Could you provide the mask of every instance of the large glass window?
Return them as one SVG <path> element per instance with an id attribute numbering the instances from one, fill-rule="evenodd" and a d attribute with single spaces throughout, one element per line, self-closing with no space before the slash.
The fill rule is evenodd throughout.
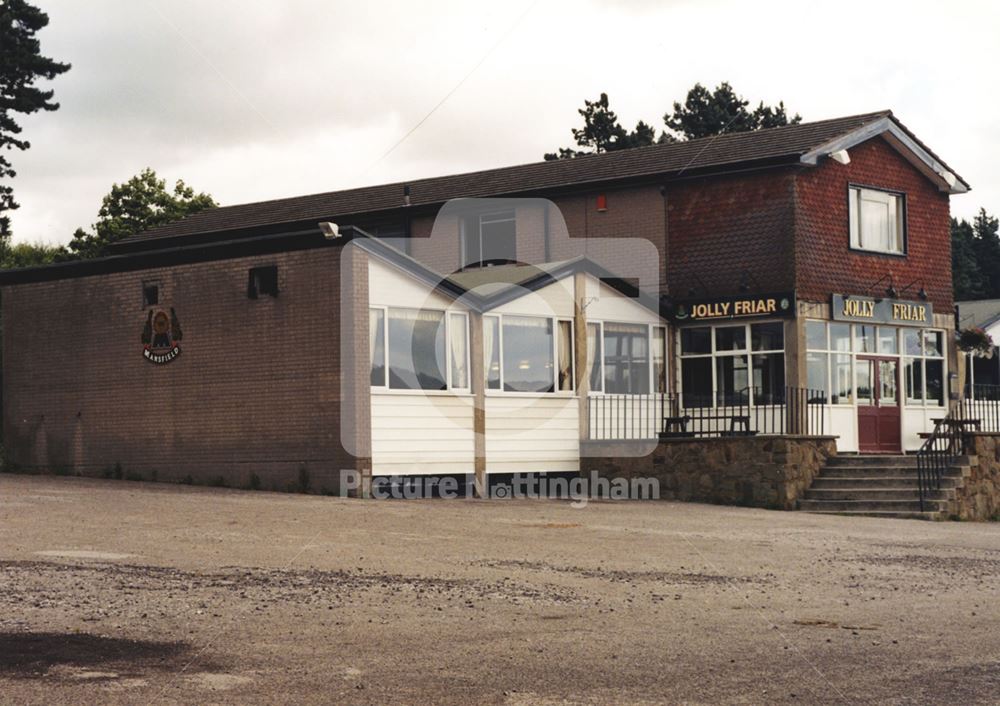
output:
<path id="1" fill-rule="evenodd" d="M 785 384 L 784 365 L 784 323 L 779 321 L 748 324 L 733 324 L 685 328 L 680 331 L 682 400 L 685 407 L 733 406 L 747 403 L 752 400 L 758 404 L 778 404 L 784 401 Z"/>
<path id="2" fill-rule="evenodd" d="M 649 346 L 649 333 L 647 325 L 605 322 L 603 326 L 604 356 L 604 391 L 609 394 L 646 394 L 650 392 L 649 379 L 650 369 Z"/>
<path id="3" fill-rule="evenodd" d="M 943 405 L 945 393 L 944 336 L 942 331 L 900 327 L 834 323 L 807 321 L 806 328 L 808 385 L 811 389 L 829 392 L 833 404 L 861 404 L 870 399 L 873 391 L 869 364 L 856 359 L 856 355 L 871 356 L 901 357 L 902 375 L 906 405 Z M 895 400 L 899 393 L 894 389 L 882 388 L 881 393 L 885 400 Z M 894 380 L 894 376 L 886 375 L 886 380 Z"/>
<path id="4" fill-rule="evenodd" d="M 389 388 L 407 390 L 446 390 L 446 361 L 444 316 L 442 312 L 425 310 L 388 309 L 388 338 Z"/>
<path id="5" fill-rule="evenodd" d="M 513 392 L 532 392 L 545 393 L 555 391 L 554 360 L 553 321 L 547 318 L 515 316 L 504 316 L 502 322 L 502 342 L 503 390 Z"/>
<path id="6" fill-rule="evenodd" d="M 641 324 L 604 321 L 587 323 L 588 359 L 591 392 L 613 394 L 648 394 L 652 392 L 664 393 L 667 389 L 666 332 L 664 327 Z"/>
<path id="7" fill-rule="evenodd" d="M 945 405 L 944 395 L 945 393 L 943 336 L 941 331 L 923 330 L 906 330 L 904 334 L 904 355 L 903 364 L 906 402 L 910 404 L 923 402 L 929 405 Z"/>
<path id="8" fill-rule="evenodd" d="M 900 254 L 904 253 L 904 197 L 899 194 L 857 187 L 850 187 L 849 193 L 850 244 L 852 248 L 877 252 Z"/>
<path id="9" fill-rule="evenodd" d="M 469 389 L 468 320 L 465 313 L 453 313 L 447 316 L 442 311 L 395 308 L 371 308 L 369 315 L 369 339 L 371 354 L 371 386 L 396 390 L 445 390 L 449 388 Z"/>

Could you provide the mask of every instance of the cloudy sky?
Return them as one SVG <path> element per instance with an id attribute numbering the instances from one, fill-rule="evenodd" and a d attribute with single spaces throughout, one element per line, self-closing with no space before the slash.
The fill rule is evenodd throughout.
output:
<path id="1" fill-rule="evenodd" d="M 830 3 L 782 2 L 545 0 L 388 2 L 201 0 L 34 0 L 52 19 L 40 36 L 45 54 L 74 65 L 71 71 L 53 82 L 62 109 L 22 120 L 31 150 L 13 155 L 18 174 L 14 184 L 22 208 L 13 214 L 15 240 L 65 243 L 76 227 L 93 223 L 103 193 L 149 165 L 170 181 L 179 178 L 229 204 L 534 161 L 555 148 L 569 145 L 582 101 L 606 91 L 627 127 L 642 119 L 662 127 L 661 115 L 697 81 L 711 86 L 728 79 L 748 100 L 785 103 L 808 121 L 888 108 L 973 185 L 972 193 L 952 199 L 953 214 L 970 217 L 981 205 L 1000 213 L 1000 142 L 996 133 L 999 103 L 991 74 L 1000 61 L 1000 10 L 986 2 Z"/>

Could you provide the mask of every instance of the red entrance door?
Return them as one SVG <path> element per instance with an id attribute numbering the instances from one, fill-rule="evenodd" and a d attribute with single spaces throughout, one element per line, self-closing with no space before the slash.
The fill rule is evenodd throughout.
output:
<path id="1" fill-rule="evenodd" d="M 899 372 L 897 360 L 888 358 L 858 357 L 856 361 L 855 376 L 859 431 L 859 451 L 871 453 L 901 453 L 901 422 L 898 389 Z"/>

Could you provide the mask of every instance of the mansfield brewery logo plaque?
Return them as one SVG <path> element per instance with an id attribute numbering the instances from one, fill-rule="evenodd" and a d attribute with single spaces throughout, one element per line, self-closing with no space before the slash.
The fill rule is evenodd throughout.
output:
<path id="1" fill-rule="evenodd" d="M 182 338 L 182 332 L 175 311 L 172 306 L 167 314 L 166 310 L 159 308 L 150 309 L 144 326 L 141 339 L 144 347 L 143 352 L 145 359 L 154 364 L 165 364 L 170 362 L 180 355 L 179 342 Z"/>

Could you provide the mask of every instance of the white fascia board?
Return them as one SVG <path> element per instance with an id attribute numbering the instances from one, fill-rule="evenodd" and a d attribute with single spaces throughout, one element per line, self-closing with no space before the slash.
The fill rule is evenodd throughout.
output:
<path id="1" fill-rule="evenodd" d="M 884 117 L 826 143 L 802 155 L 800 163 L 814 166 L 823 158 L 841 150 L 847 150 L 876 136 L 883 136 L 891 145 L 934 182 L 938 184 L 940 190 L 953 194 L 965 193 L 969 190 L 967 186 L 908 135 L 890 117 Z"/>

